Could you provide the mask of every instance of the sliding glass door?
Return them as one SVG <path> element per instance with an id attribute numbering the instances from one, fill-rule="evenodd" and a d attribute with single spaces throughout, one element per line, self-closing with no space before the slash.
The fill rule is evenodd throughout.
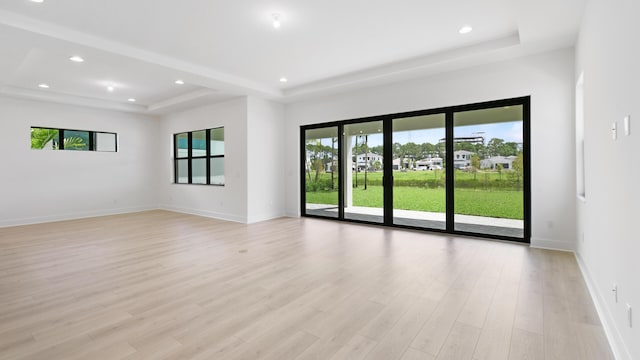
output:
<path id="1" fill-rule="evenodd" d="M 437 109 L 380 116 L 373 118 L 312 125 L 301 129 L 302 145 L 302 215 L 315 216 L 459 234 L 477 235 L 500 239 L 528 242 L 530 237 L 529 152 L 529 97 Z"/>
<path id="2" fill-rule="evenodd" d="M 303 147 L 304 159 L 304 169 L 305 213 L 309 215 L 334 218 L 338 218 L 339 198 L 339 182 L 340 178 L 339 174 L 338 157 L 339 150 L 338 135 L 338 126 L 329 127 L 305 130 L 304 135 L 304 143 Z"/>
<path id="3" fill-rule="evenodd" d="M 383 126 L 383 121 L 375 121 L 344 125 L 344 143 L 345 149 L 343 160 L 345 177 L 344 182 L 344 219 L 381 223 L 385 220 L 383 212 L 384 207 L 383 166 L 384 138 L 382 130 Z"/>
<path id="4" fill-rule="evenodd" d="M 393 224 L 423 228 L 446 230 L 446 186 L 444 166 L 446 158 L 445 135 L 445 114 L 436 114 L 392 119 L 392 125 L 393 157 L 392 165 L 393 177 Z"/>
<path id="5" fill-rule="evenodd" d="M 514 105 L 458 112 L 454 113 L 453 161 L 455 190 L 454 194 L 455 230 L 464 232 L 520 238 L 524 237 L 524 171 L 525 167 L 523 148 L 523 105 Z"/>

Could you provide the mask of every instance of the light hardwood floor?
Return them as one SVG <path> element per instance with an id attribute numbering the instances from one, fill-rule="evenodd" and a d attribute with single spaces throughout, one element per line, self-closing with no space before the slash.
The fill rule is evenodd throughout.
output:
<path id="1" fill-rule="evenodd" d="M 612 357 L 602 328 L 572 253 L 532 249 L 519 245 L 309 219 L 282 219 L 247 225 L 161 211 L 0 229 L 0 359 L 324 359 L 382 359 L 386 360 L 445 359 L 591 359 L 604 360 Z"/>

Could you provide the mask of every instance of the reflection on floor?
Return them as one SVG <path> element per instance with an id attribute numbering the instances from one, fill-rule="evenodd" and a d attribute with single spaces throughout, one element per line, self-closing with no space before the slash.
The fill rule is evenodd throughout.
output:
<path id="1" fill-rule="evenodd" d="M 455 230 L 459 231 L 482 234 L 520 238 L 524 238 L 524 222 L 520 220 L 475 216 L 455 214 Z M 423 212 L 419 211 L 401 210 L 394 210 L 394 224 L 429 229 L 435 229 L 444 230 L 446 227 L 446 217 L 444 213 Z M 345 209 L 345 218 L 351 220 L 363 221 L 377 223 L 383 223 L 383 208 L 359 207 L 353 206 Z M 338 218 L 338 207 L 334 205 L 316 204 L 307 204 L 306 213 L 310 215 Z"/>

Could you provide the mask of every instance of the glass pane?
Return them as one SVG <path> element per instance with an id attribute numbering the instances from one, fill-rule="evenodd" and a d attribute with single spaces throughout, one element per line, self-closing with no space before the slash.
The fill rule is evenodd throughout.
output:
<path id="1" fill-rule="evenodd" d="M 446 145 L 445 114 L 436 114 L 406 118 L 394 119 L 392 124 L 393 130 L 393 224 L 444 230 L 446 226 L 446 187 L 444 166 Z"/>
<path id="2" fill-rule="evenodd" d="M 454 198 L 455 230 L 492 235 L 524 238 L 524 198 L 523 127 L 523 107 L 519 105 L 460 112 L 454 114 Z"/>
<path id="3" fill-rule="evenodd" d="M 112 152 L 116 152 L 116 134 L 110 133 L 104 133 L 96 132 L 95 137 L 94 143 L 96 151 Z"/>
<path id="4" fill-rule="evenodd" d="M 188 160 L 184 159 L 182 160 L 177 160 L 177 173 L 178 171 L 177 183 L 184 184 L 188 183 Z"/>
<path id="5" fill-rule="evenodd" d="M 344 215 L 345 219 L 359 220 L 379 223 L 383 223 L 383 204 L 384 200 L 383 177 L 383 146 L 382 121 L 344 125 L 345 147 L 344 158 L 345 170 Z"/>
<path id="6" fill-rule="evenodd" d="M 188 157 L 188 134 L 186 133 L 182 133 L 175 136 L 176 142 L 175 147 L 176 145 L 176 154 L 177 158 L 183 158 Z"/>
<path id="7" fill-rule="evenodd" d="M 89 131 L 82 131 L 64 130 L 64 150 L 89 150 Z"/>
<path id="8" fill-rule="evenodd" d="M 31 149 L 41 149 L 56 150 L 58 149 L 59 133 L 59 129 L 41 128 L 31 128 Z"/>
<path id="9" fill-rule="evenodd" d="M 338 161 L 338 127 L 329 127 L 325 128 L 305 130 L 306 161 L 305 170 L 306 214 L 336 218 L 338 217 L 339 184 Z"/>
<path id="10" fill-rule="evenodd" d="M 215 185 L 224 185 L 225 181 L 224 162 L 224 158 L 222 157 L 220 158 L 211 158 L 210 161 L 211 176 L 210 177 L 210 184 Z"/>
<path id="11" fill-rule="evenodd" d="M 210 131 L 210 144 L 211 154 L 209 154 L 213 156 L 220 155 L 224 155 L 224 128 L 219 128 L 215 129 L 208 130 Z"/>
<path id="12" fill-rule="evenodd" d="M 203 159 L 192 159 L 192 184 L 207 184 L 206 173 L 206 159 L 202 158 Z"/>
<path id="13" fill-rule="evenodd" d="M 206 133 L 203 129 L 203 131 L 197 131 L 192 133 L 192 157 L 202 156 L 206 156 Z"/>

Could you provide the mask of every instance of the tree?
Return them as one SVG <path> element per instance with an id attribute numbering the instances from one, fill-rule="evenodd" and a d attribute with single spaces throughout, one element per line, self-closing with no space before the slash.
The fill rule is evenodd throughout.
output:
<path id="1" fill-rule="evenodd" d="M 454 149 L 455 151 L 464 150 L 472 152 L 476 151 L 475 150 L 475 146 L 472 144 L 468 142 L 455 142 L 454 145 Z"/>
<path id="2" fill-rule="evenodd" d="M 473 154 L 471 157 L 471 170 L 474 174 L 474 180 L 476 180 L 477 176 L 478 169 L 480 168 L 480 158 L 477 154 Z"/>
<path id="3" fill-rule="evenodd" d="M 31 128 L 31 149 L 43 149 L 48 146 L 55 150 L 59 149 L 58 139 L 59 139 L 59 129 L 39 128 Z M 85 140 L 80 137 L 65 137 L 63 141 L 65 149 L 81 149 L 87 146 Z"/>
<path id="4" fill-rule="evenodd" d="M 489 156 L 496 156 L 500 155 L 501 149 L 504 143 L 504 140 L 497 138 L 493 138 L 488 142 L 487 147 L 487 152 Z"/>
<path id="5" fill-rule="evenodd" d="M 323 168 L 323 163 L 322 159 L 318 158 L 313 162 L 314 164 L 315 177 L 314 181 L 317 182 L 318 182 L 320 173 L 322 172 Z"/>
<path id="6" fill-rule="evenodd" d="M 64 148 L 67 149 L 73 149 L 71 148 L 79 149 L 83 148 L 87 145 L 86 144 L 82 138 L 78 137 L 65 137 L 64 140 Z"/>
<path id="7" fill-rule="evenodd" d="M 514 142 L 505 142 L 500 148 L 500 155 L 503 156 L 515 156 L 517 155 L 519 151 L 519 147 L 518 143 Z"/>
<path id="8" fill-rule="evenodd" d="M 31 149 L 43 149 L 51 143 L 52 149 L 57 149 L 58 147 L 57 140 L 59 136 L 59 132 L 57 129 L 37 128 L 31 128 Z"/>
<path id="9" fill-rule="evenodd" d="M 380 161 L 378 160 L 373 161 L 372 159 L 371 164 L 373 169 L 377 171 L 381 169 L 382 167 L 382 165 Z"/>
<path id="10" fill-rule="evenodd" d="M 524 168 L 524 163 L 523 154 L 521 151 L 517 156 L 515 160 L 513 161 L 512 166 L 513 172 L 515 175 L 518 186 L 519 187 L 521 183 L 521 179 L 523 178 Z"/>
<path id="11" fill-rule="evenodd" d="M 499 163 L 499 164 L 496 165 L 495 168 L 498 172 L 499 174 L 500 180 L 502 180 L 502 177 L 503 165 Z"/>

